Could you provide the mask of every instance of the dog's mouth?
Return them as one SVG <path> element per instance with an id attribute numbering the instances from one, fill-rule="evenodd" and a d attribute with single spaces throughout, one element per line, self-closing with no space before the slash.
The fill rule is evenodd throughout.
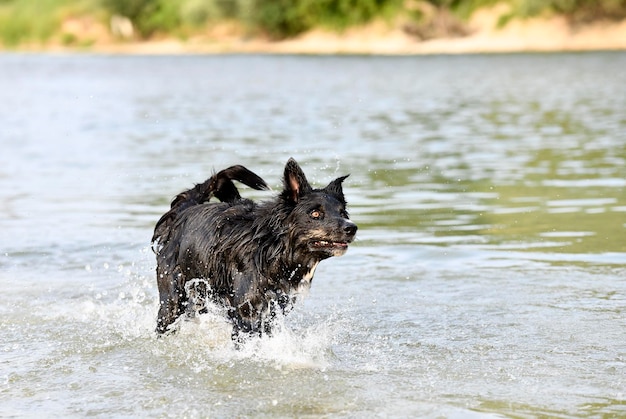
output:
<path id="1" fill-rule="evenodd" d="M 316 240 L 312 242 L 311 243 L 311 247 L 318 249 L 347 249 L 348 245 L 348 243 L 344 241 L 334 241 L 320 240 Z"/>
<path id="2" fill-rule="evenodd" d="M 323 258 L 335 256 L 340 256 L 346 253 L 349 243 L 348 241 L 317 240 L 313 240 L 309 242 L 309 251 L 313 252 Z"/>

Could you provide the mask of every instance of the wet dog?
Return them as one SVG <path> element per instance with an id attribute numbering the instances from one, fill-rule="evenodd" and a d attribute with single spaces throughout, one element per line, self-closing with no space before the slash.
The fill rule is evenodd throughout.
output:
<path id="1" fill-rule="evenodd" d="M 330 257 L 343 255 L 355 237 L 357 226 L 349 219 L 342 184 L 347 176 L 337 178 L 322 189 L 313 189 L 296 160 L 290 159 L 284 168 L 283 189 L 274 199 L 259 203 L 241 197 L 233 181 L 238 181 L 256 190 L 269 189 L 264 180 L 243 166 L 233 166 L 217 173 L 204 182 L 180 194 L 173 200 L 170 210 L 157 222 L 152 240 L 157 259 L 157 278 L 160 302 L 156 331 L 160 334 L 173 331 L 175 320 L 185 314 L 193 316 L 206 299 L 225 307 L 233 326 L 232 338 L 237 342 L 249 335 L 271 334 L 272 321 L 278 313 L 288 313 L 301 290 L 309 288 L 319 262 Z M 214 197 L 222 202 L 209 202 Z"/>

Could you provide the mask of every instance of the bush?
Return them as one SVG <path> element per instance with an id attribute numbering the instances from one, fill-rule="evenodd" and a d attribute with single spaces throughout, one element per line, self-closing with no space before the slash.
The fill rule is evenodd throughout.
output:
<path id="1" fill-rule="evenodd" d="M 61 9 L 67 1 L 44 0 L 5 0 L 0 3 L 0 36 L 4 45 L 12 47 L 16 46 L 24 42 L 38 42 L 43 43 L 49 39 L 58 29 L 60 25 L 60 21 Z"/>
<path id="2" fill-rule="evenodd" d="M 601 19 L 611 19 L 616 20 L 626 18 L 626 0 L 550 0 L 550 8 L 556 12 L 567 16 L 575 22 L 588 22 Z"/>
<path id="3" fill-rule="evenodd" d="M 101 0 L 104 8 L 112 15 L 120 15 L 130 19 L 140 36 L 146 38 L 158 32 L 166 33 L 181 32 L 187 27 L 195 28 L 200 27 L 210 20 L 218 20 L 228 17 L 229 12 L 233 7 L 234 0 L 105 0 Z"/>
<path id="4" fill-rule="evenodd" d="M 249 3 L 253 13 L 248 13 L 247 23 L 255 30 L 263 32 L 276 39 L 291 37 L 299 34 L 313 27 L 324 27 L 334 30 L 343 30 L 350 26 L 364 24 L 379 16 L 386 14 L 390 10 L 399 10 L 403 0 L 253 0 Z"/>
<path id="5" fill-rule="evenodd" d="M 129 18 L 131 21 L 136 22 L 140 16 L 147 13 L 152 5 L 158 2 L 158 0 L 102 0 L 102 6 L 112 14 L 115 14 Z"/>
<path id="6" fill-rule="evenodd" d="M 311 27 L 312 23 L 308 18 L 308 14 L 304 6 L 304 2 L 297 0 L 255 0 L 247 7 L 251 6 L 251 10 L 244 11 L 247 23 L 253 30 L 263 32 L 271 37 L 275 39 L 280 39 L 294 36 L 305 31 Z"/>

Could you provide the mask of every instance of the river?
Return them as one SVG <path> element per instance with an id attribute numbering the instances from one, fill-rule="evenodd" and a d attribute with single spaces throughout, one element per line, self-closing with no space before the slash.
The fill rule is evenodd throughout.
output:
<path id="1" fill-rule="evenodd" d="M 0 54 L 0 287 L 0 416 L 5 417 L 448 417 L 625 417 L 626 408 L 626 52 L 573 54 L 456 55 L 387 57 L 377 56 L 153 56 Z M 280 190 L 283 165 L 292 155 L 300 163 L 312 184 L 322 187 L 335 177 L 351 173 L 344 186 L 352 219 L 359 225 L 358 237 L 345 256 L 321 263 L 309 295 L 285 320 L 280 333 L 234 350 L 226 321 L 211 313 L 184 324 L 179 334 L 158 340 L 154 333 L 157 305 L 155 261 L 149 242 L 154 225 L 174 195 L 231 164 L 243 164 L 263 177 L 275 191 L 263 192 L 242 188 L 242 195 L 263 201 Z"/>

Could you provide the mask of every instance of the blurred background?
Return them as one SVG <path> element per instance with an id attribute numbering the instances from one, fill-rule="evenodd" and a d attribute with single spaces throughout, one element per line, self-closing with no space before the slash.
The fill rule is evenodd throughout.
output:
<path id="1" fill-rule="evenodd" d="M 313 52 L 326 50 L 320 44 L 348 38 L 361 43 L 343 46 L 342 52 L 376 52 L 376 40 L 385 39 L 387 52 L 413 52 L 418 45 L 436 40 L 465 41 L 464 49 L 494 49 L 498 39 L 506 44 L 497 46 L 497 50 L 516 49 L 605 49 L 626 48 L 626 0 L 266 0 L 0 0 L 0 44 L 5 48 L 41 49 L 45 47 L 91 49 L 113 44 L 169 40 L 206 49 L 268 49 L 268 44 L 256 45 L 253 41 L 274 42 L 295 40 L 322 33 L 330 36 L 317 38 L 316 46 L 294 46 L 286 52 Z M 474 44 L 468 44 L 468 39 L 474 39 Z"/>

